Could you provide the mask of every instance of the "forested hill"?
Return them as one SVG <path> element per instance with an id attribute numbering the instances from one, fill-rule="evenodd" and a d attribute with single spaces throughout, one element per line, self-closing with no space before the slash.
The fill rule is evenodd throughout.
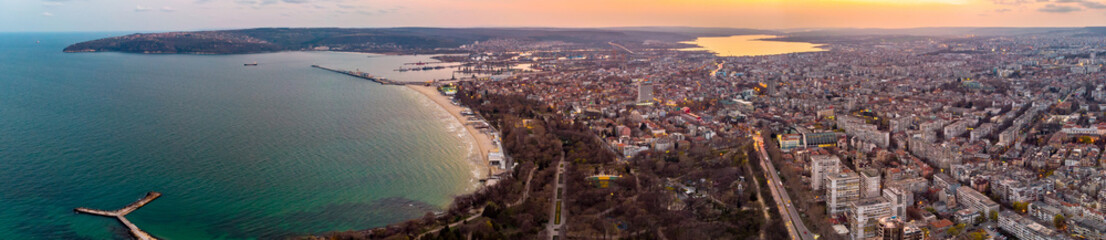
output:
<path id="1" fill-rule="evenodd" d="M 751 34 L 772 34 L 776 32 L 761 30 L 717 28 L 708 29 L 690 28 L 645 28 L 626 29 L 568 29 L 546 28 L 370 28 L 264 28 L 233 30 L 183 32 L 140 33 L 76 43 L 65 48 L 64 52 L 92 52 L 107 51 L 141 53 L 180 53 L 213 54 L 251 53 L 296 50 L 326 50 L 401 53 L 434 53 L 464 51 L 459 47 L 479 41 L 490 41 L 512 45 L 599 46 L 611 42 L 641 42 L 651 40 L 666 42 L 688 41 L 703 36 L 721 36 Z"/>

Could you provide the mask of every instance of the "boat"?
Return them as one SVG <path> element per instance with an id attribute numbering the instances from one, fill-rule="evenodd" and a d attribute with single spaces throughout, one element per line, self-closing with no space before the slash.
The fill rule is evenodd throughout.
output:
<path id="1" fill-rule="evenodd" d="M 258 63 L 256 62 L 252 62 L 254 63 L 245 63 L 244 66 L 258 66 Z"/>

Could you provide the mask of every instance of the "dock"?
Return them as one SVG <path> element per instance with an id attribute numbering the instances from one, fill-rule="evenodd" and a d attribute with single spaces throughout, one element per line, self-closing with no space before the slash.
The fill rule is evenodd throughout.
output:
<path id="1" fill-rule="evenodd" d="M 383 78 L 377 77 L 365 72 L 344 70 L 331 68 L 318 65 L 311 65 L 312 67 L 329 71 L 343 74 L 359 78 L 368 80 L 385 85 L 395 85 L 418 84 L 425 84 L 423 83 L 411 83 L 395 81 L 390 80 Z"/>
<path id="2" fill-rule="evenodd" d="M 161 193 L 157 192 L 148 192 L 144 198 L 138 200 L 123 208 L 113 211 L 109 211 L 86 208 L 76 208 L 75 212 L 110 217 L 114 217 L 127 227 L 135 238 L 141 240 L 157 240 L 153 236 L 143 231 L 134 224 L 125 218 L 125 216 L 161 196 Z"/>

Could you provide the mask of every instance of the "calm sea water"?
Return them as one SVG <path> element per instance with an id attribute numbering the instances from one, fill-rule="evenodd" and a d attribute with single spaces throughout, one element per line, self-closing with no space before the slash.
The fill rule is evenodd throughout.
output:
<path id="1" fill-rule="evenodd" d="M 775 38 L 777 36 L 767 35 L 738 35 L 740 36 L 718 37 L 702 37 L 690 42 L 683 42 L 698 45 L 702 48 L 691 48 L 682 50 L 693 51 L 706 50 L 715 53 L 720 56 L 755 56 L 770 55 L 792 53 L 826 51 L 818 47 L 822 45 L 802 42 L 794 42 L 766 41 L 761 39 Z"/>
<path id="2" fill-rule="evenodd" d="M 292 235 L 367 228 L 401 221 L 446 207 L 453 197 L 474 189 L 474 165 L 465 159 L 475 157 L 463 128 L 430 100 L 404 87 L 380 85 L 309 67 L 314 64 L 373 72 L 393 79 L 417 81 L 449 77 L 448 71 L 392 73 L 402 62 L 431 61 L 427 56 L 387 56 L 346 53 L 301 52 L 237 55 L 153 55 L 110 53 L 61 53 L 67 44 L 119 34 L 107 33 L 57 34 L 0 33 L 0 239 L 127 239 L 125 228 L 111 218 L 73 214 L 73 207 L 118 209 L 143 196 L 148 191 L 159 191 L 165 195 L 127 217 L 152 235 L 167 239 L 265 239 Z M 257 61 L 260 67 L 242 66 Z"/>

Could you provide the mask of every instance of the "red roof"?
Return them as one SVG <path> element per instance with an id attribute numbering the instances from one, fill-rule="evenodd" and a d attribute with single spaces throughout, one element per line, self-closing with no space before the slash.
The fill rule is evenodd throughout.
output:
<path id="1" fill-rule="evenodd" d="M 943 220 L 934 221 L 929 223 L 929 225 L 935 229 L 939 229 L 948 227 L 953 225 L 954 224 L 950 221 L 946 219 L 941 219 Z"/>

